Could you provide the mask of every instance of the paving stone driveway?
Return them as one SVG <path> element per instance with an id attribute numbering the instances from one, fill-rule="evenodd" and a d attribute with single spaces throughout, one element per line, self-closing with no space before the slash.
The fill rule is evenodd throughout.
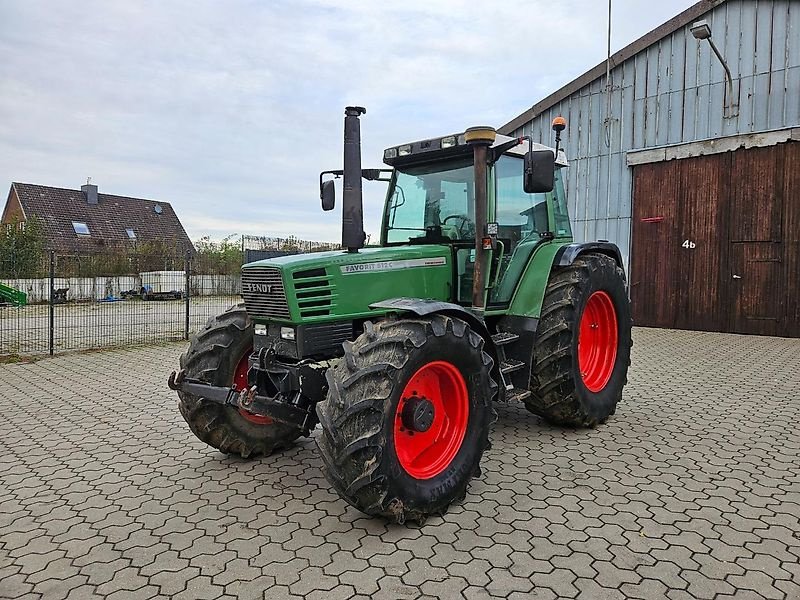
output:
<path id="1" fill-rule="evenodd" d="M 180 417 L 165 380 L 183 346 L 175 345 L 62 356 L 34 363 L 0 366 L 0 598 L 308 598 L 572 598 L 800 598 L 800 340 L 637 329 L 629 387 L 617 415 L 597 430 L 569 431 L 548 426 L 518 406 L 503 407 L 493 432 L 493 447 L 484 458 L 483 477 L 472 484 L 465 502 L 423 527 L 391 525 L 364 517 L 333 494 L 322 474 L 312 439 L 280 455 L 254 462 L 228 458 L 194 439 Z"/>

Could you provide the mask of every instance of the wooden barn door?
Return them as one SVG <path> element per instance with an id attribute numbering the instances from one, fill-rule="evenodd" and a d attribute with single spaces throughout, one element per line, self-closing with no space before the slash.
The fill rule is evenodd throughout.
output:
<path id="1" fill-rule="evenodd" d="M 727 153 L 635 166 L 633 176 L 633 240 L 631 252 L 631 297 L 635 324 L 647 326 L 800 337 L 800 143 L 792 142 L 766 148 L 743 149 Z"/>
<path id="2" fill-rule="evenodd" d="M 784 187 L 783 198 L 784 203 L 783 238 L 785 253 L 784 269 L 786 292 L 785 296 L 786 300 L 785 320 L 780 335 L 791 337 L 800 337 L 800 142 L 785 144 L 783 183 Z"/>
<path id="3" fill-rule="evenodd" d="M 674 264 L 678 257 L 674 241 L 677 235 L 677 204 L 673 199 L 679 195 L 679 170 L 677 160 L 663 163 L 644 164 L 635 168 L 633 183 L 634 211 L 630 276 L 630 289 L 634 324 L 655 327 L 674 327 L 676 312 L 677 285 Z"/>
<path id="4" fill-rule="evenodd" d="M 634 171 L 633 244 L 631 255 L 631 296 L 635 324 L 647 326 L 718 331 L 725 329 L 727 312 L 720 302 L 720 289 L 724 284 L 720 259 L 725 241 L 720 235 L 725 219 L 723 198 L 724 170 L 718 155 L 686 160 L 676 160 L 637 166 Z"/>
<path id="5" fill-rule="evenodd" d="M 730 297 L 729 332 L 778 336 L 784 310 L 783 262 L 784 252 L 782 225 L 783 204 L 783 145 L 735 152 L 730 157 L 731 186 L 728 196 L 730 204 L 728 233 L 729 245 L 729 263 L 728 268 Z"/>

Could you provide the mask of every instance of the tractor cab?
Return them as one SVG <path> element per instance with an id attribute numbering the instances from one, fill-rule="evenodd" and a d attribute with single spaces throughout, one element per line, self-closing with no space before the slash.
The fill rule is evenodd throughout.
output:
<path id="1" fill-rule="evenodd" d="M 556 149 L 533 142 L 528 135 L 516 138 L 499 135 L 491 127 L 474 127 L 460 133 L 393 146 L 384 151 L 383 160 L 391 169 L 361 169 L 359 116 L 365 112 L 361 107 L 347 107 L 345 122 L 344 170 L 326 171 L 320 174 L 320 192 L 323 210 L 331 210 L 335 204 L 333 181 L 323 179 L 325 175 L 343 176 L 343 244 L 350 253 L 357 253 L 364 243 L 361 179 L 380 180 L 389 182 L 381 226 L 380 247 L 397 251 L 404 247 L 446 246 L 449 250 L 448 264 L 452 265 L 454 285 L 446 300 L 479 311 L 501 310 L 509 305 L 532 255 L 538 247 L 549 242 L 568 243 L 572 240 L 561 169 L 568 166 L 565 154 L 559 150 L 560 134 L 566 125 L 563 119 L 554 124 Z"/>
<path id="2" fill-rule="evenodd" d="M 565 154 L 560 150 L 554 161 L 554 183 L 551 190 L 528 193 L 524 188 L 525 155 L 529 151 L 557 153 L 554 149 L 537 143 L 526 145 L 518 139 L 497 134 L 487 153 L 487 192 L 485 200 L 486 225 L 480 232 L 476 222 L 476 196 L 474 152 L 461 133 L 387 148 L 384 152 L 384 162 L 394 168 L 390 177 L 381 229 L 381 246 L 392 246 L 431 244 L 446 244 L 452 247 L 457 280 L 455 301 L 466 305 L 472 302 L 477 239 L 489 238 L 486 251 L 490 254 L 488 280 L 488 305 L 501 305 L 509 302 L 523 269 L 536 246 L 544 241 L 572 238 L 561 171 L 568 165 Z"/>

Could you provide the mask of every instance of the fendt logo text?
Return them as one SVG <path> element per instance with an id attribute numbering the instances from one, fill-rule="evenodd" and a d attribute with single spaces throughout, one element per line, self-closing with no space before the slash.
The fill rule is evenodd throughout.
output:
<path id="1" fill-rule="evenodd" d="M 251 283 L 243 283 L 242 286 L 245 292 L 257 293 L 270 294 L 273 290 L 273 286 L 269 284 Z"/>

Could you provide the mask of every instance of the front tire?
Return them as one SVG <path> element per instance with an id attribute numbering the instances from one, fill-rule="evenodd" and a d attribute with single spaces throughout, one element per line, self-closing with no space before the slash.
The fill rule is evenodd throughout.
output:
<path id="1" fill-rule="evenodd" d="M 178 409 L 192 431 L 200 440 L 225 453 L 238 455 L 244 458 L 268 455 L 278 448 L 287 446 L 301 435 L 299 429 L 273 422 L 270 418 L 254 414 L 179 391 Z M 253 326 L 243 305 L 237 305 L 218 316 L 210 318 L 205 327 L 192 338 L 188 351 L 180 357 L 180 365 L 186 377 L 200 380 L 216 386 L 231 386 L 239 390 L 247 386 L 248 358 L 253 348 Z"/>
<path id="2" fill-rule="evenodd" d="M 430 514 L 444 514 L 452 502 L 463 498 L 470 480 L 480 472 L 479 463 L 487 444 L 492 411 L 491 403 L 497 388 L 491 377 L 492 359 L 483 349 L 484 340 L 462 320 L 444 315 L 434 315 L 428 318 L 393 320 L 366 324 L 364 333 L 352 344 L 345 344 L 345 356 L 327 372 L 329 390 L 326 400 L 316 406 L 323 432 L 317 441 L 325 466 L 325 474 L 340 496 L 366 514 L 383 516 L 400 523 L 407 520 L 423 523 Z"/>
<path id="3" fill-rule="evenodd" d="M 608 256 L 590 253 L 577 258 L 573 264 L 552 273 L 545 293 L 534 351 L 530 390 L 533 394 L 524 402 L 529 410 L 554 424 L 576 427 L 593 427 L 606 421 L 615 411 L 626 383 L 632 343 L 631 332 L 632 321 L 623 270 Z"/>

